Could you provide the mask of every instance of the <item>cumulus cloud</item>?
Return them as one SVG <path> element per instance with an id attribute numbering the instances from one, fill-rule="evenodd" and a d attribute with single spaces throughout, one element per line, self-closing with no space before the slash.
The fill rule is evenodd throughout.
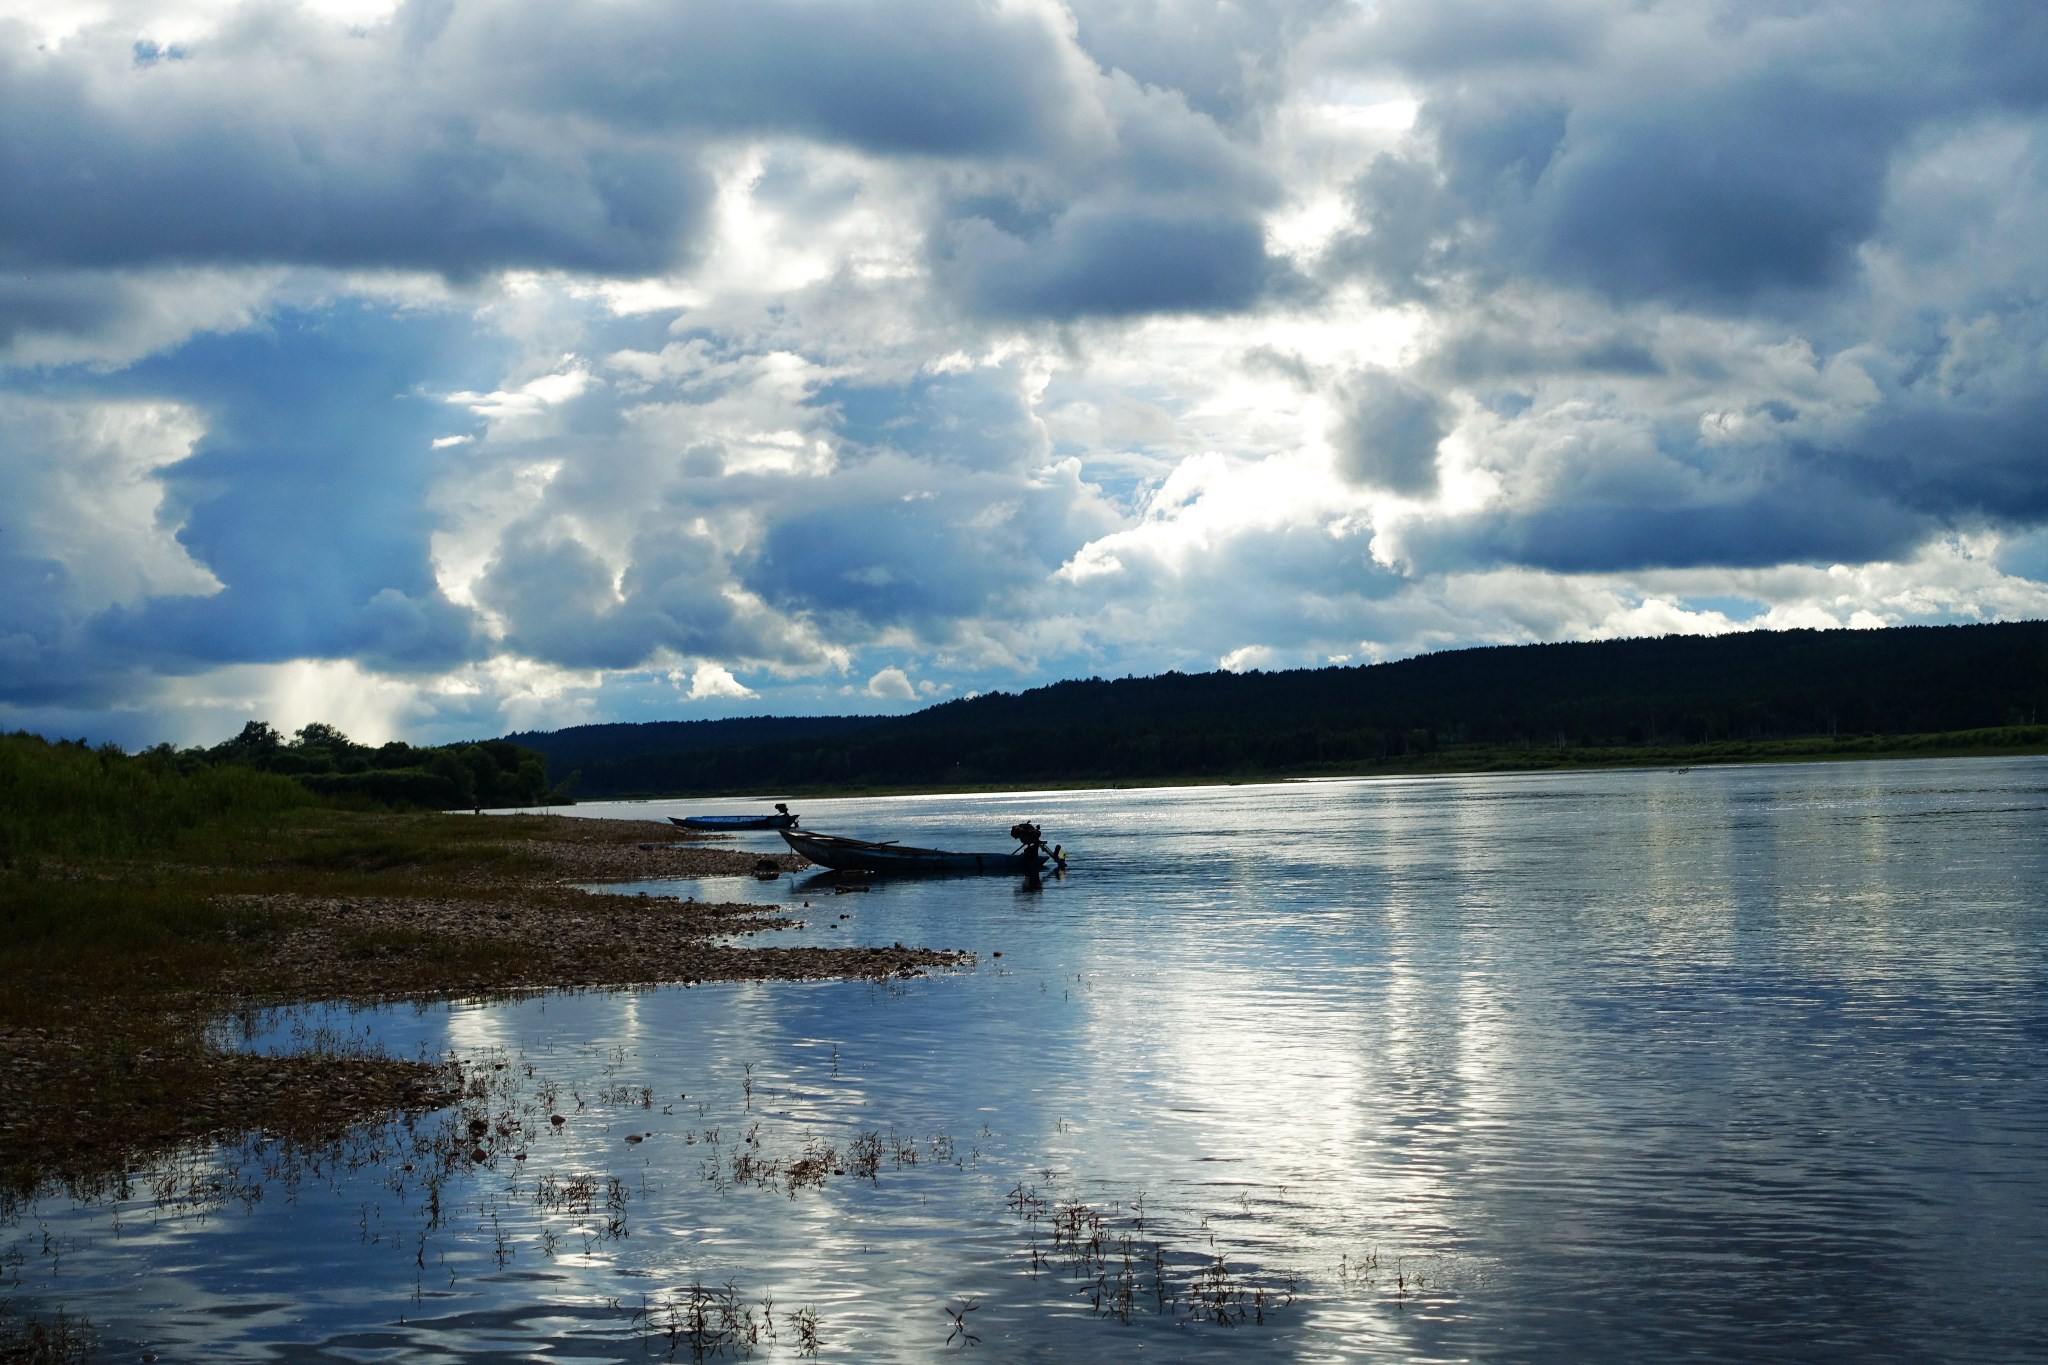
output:
<path id="1" fill-rule="evenodd" d="M 716 664 L 701 664 L 692 673 L 688 694 L 689 700 L 698 701 L 721 698 L 730 699 L 753 699 L 759 694 L 739 682 L 730 671 Z"/>
<path id="2" fill-rule="evenodd" d="M 0 447 L 8 453 L 0 468 L 0 505 L 10 509 L 4 528 L 9 562 L 29 577 L 9 583 L 0 598 L 18 602 L 32 580 L 37 594 L 73 612 L 88 613 L 153 597 L 207 595 L 218 591 L 222 584 L 180 546 L 162 478 L 162 470 L 185 459 L 204 429 L 196 413 L 177 404 L 136 401 L 55 400 L 0 394 Z"/>
<path id="3" fill-rule="evenodd" d="M 1357 482 L 1401 494 L 1426 495 L 1437 488 L 1437 449 L 1451 428 L 1444 401 L 1420 387 L 1382 371 L 1365 371 L 1348 379 L 1341 387 L 1343 414 L 1334 444 L 1343 474 Z"/>
<path id="4" fill-rule="evenodd" d="M 891 701 L 907 701 L 916 699 L 917 692 L 905 672 L 901 668 L 889 667 L 878 671 L 869 679 L 865 689 L 870 696 Z"/>
<path id="5" fill-rule="evenodd" d="M 2034 5 L 1741 0 L 1706 8 L 1596 0 L 1242 0 L 907 0 L 627 3 L 449 0 L 34 6 L 0 4 L 0 707 L 15 724 L 158 715 L 181 736 L 241 723 L 240 707 L 345 707 L 350 686 L 381 698 L 359 725 L 442 735 L 640 715 L 877 707 L 1082 673 L 1317 664 L 1483 642 L 2041 615 L 2048 568 L 2048 255 L 2048 22 Z"/>
<path id="6" fill-rule="evenodd" d="M 976 311 L 996 316 L 1068 319 L 1088 315 L 1114 316 L 1165 311 L 1234 311 L 1253 303 L 1265 288 L 1269 269 L 1259 224 L 1249 216 L 1234 221 L 1208 212 L 1084 201 L 1028 236 L 1012 235 L 984 217 L 967 218 L 946 230 L 938 256 L 939 272 Z"/>

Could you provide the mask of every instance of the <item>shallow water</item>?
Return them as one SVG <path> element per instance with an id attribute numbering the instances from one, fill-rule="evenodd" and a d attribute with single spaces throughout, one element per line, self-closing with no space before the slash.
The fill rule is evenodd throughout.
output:
<path id="1" fill-rule="evenodd" d="M 435 1126 L 380 1132 L 311 1170 L 260 1144 L 192 1156 L 167 1203 L 143 1181 L 128 1200 L 77 1209 L 52 1200 L 3 1231 L 13 1309 L 84 1311 L 117 1359 L 149 1348 L 165 1359 L 686 1359 L 752 1313 L 758 1359 L 797 1359 L 810 1313 L 821 1359 L 920 1360 L 968 1348 L 1000 1359 L 2042 1359 L 2048 1347 L 2048 762 L 2028 758 L 801 803 L 805 827 L 961 848 L 1001 848 L 1010 823 L 1033 817 L 1073 856 L 1070 874 L 1034 892 L 1004 879 L 890 883 L 849 895 L 807 878 L 635 884 L 653 893 L 784 903 L 806 924 L 753 942 L 909 943 L 976 950 L 974 971 L 904 982 L 759 983 L 375 1012 L 304 1012 L 251 1041 L 285 1047 L 294 1028 L 368 1029 L 392 1051 L 456 1051 L 492 1086 L 472 1107 L 522 1127 L 429 1180 Z M 808 1141 L 833 1150 L 819 1185 L 788 1180 Z M 584 815 L 684 813 L 671 805 L 579 807 Z M 848 1159 L 866 1134 L 880 1154 L 867 1175 Z"/>

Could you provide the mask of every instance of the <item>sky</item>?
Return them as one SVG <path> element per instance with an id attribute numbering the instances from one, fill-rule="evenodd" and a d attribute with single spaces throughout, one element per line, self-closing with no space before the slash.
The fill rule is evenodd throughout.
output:
<path id="1" fill-rule="evenodd" d="M 602 721 L 891 711 L 1072 677 L 1366 663 L 1479 644 L 2048 617 L 2048 6 L 2033 0 L 211 0 L 0 0 L 0 727 L 136 745 L 213 743 L 252 718 L 425 743 Z"/>

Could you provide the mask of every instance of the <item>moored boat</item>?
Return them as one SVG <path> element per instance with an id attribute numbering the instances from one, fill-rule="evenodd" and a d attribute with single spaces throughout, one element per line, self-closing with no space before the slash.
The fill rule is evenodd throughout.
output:
<path id="1" fill-rule="evenodd" d="M 840 835 L 785 829 L 780 834 L 791 849 L 813 862 L 835 871 L 856 871 L 882 873 L 942 873 L 968 875 L 1037 875 L 1050 861 L 1063 868 L 1064 860 L 1056 850 L 1049 852 L 1035 836 L 1017 851 L 1006 853 L 961 852 L 905 846 L 895 841 L 867 841 Z"/>
<path id="2" fill-rule="evenodd" d="M 728 831 L 766 829 L 788 830 L 797 827 L 799 817 L 790 813 L 786 804 L 777 802 L 774 813 L 762 815 L 714 815 L 679 817 L 669 817 L 672 823 L 682 828 L 711 831 Z"/>

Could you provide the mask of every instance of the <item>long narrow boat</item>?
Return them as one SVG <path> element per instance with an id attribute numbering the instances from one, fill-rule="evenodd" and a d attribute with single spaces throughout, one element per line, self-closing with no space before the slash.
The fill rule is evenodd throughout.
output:
<path id="1" fill-rule="evenodd" d="M 671 823 L 683 828 L 712 831 L 725 831 L 767 829 L 787 830 L 796 827 L 799 817 L 790 813 L 785 805 L 778 804 L 774 813 L 759 815 L 714 815 L 679 817 L 670 816 Z"/>
<path id="2" fill-rule="evenodd" d="M 1036 847 L 1012 853 L 972 853 L 903 846 L 894 842 L 874 842 L 829 834 L 785 829 L 780 833 L 790 848 L 811 861 L 836 871 L 860 871 L 886 873 L 943 873 L 997 875 L 1035 874 L 1045 866 L 1048 857 Z"/>

